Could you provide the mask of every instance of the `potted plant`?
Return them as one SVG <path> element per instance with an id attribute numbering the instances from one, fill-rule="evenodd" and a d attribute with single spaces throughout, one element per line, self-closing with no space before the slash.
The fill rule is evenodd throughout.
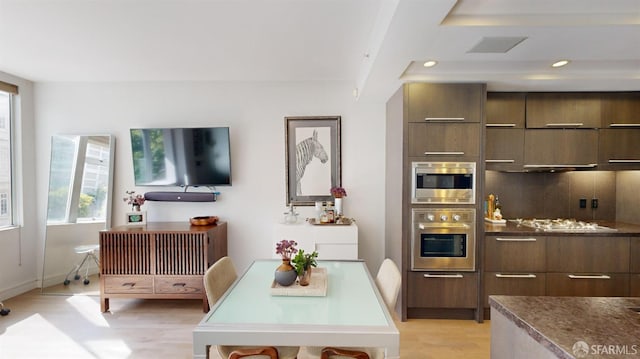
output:
<path id="1" fill-rule="evenodd" d="M 331 195 L 334 197 L 334 201 L 337 214 L 337 216 L 342 216 L 343 214 L 343 198 L 347 196 L 346 190 L 342 187 L 332 187 L 330 190 Z"/>
<path id="2" fill-rule="evenodd" d="M 317 267 L 317 261 L 316 259 L 318 255 L 317 251 L 310 253 L 305 253 L 302 249 L 297 252 L 295 257 L 291 260 L 298 276 L 300 285 L 303 286 L 309 285 L 310 282 L 311 270 L 312 267 Z"/>
<path id="3" fill-rule="evenodd" d="M 141 206 L 145 203 L 145 199 L 144 195 L 140 194 L 135 195 L 135 191 L 124 191 L 127 196 L 123 198 L 123 201 L 130 205 L 132 205 L 132 209 L 139 212 L 141 210 Z"/>
<path id="4" fill-rule="evenodd" d="M 294 283 L 296 279 L 297 275 L 296 269 L 291 265 L 291 259 L 294 254 L 298 252 L 297 247 L 296 249 L 297 243 L 296 241 L 283 239 L 276 244 L 276 254 L 281 255 L 282 259 L 282 264 L 276 269 L 275 274 L 275 282 L 283 286 L 288 286 Z"/>

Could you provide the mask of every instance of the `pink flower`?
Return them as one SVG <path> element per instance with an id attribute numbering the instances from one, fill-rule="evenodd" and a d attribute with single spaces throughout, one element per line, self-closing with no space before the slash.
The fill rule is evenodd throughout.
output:
<path id="1" fill-rule="evenodd" d="M 344 188 L 340 187 L 333 187 L 330 189 L 331 195 L 335 198 L 340 198 L 348 196 Z"/>
<path id="2" fill-rule="evenodd" d="M 282 239 L 284 240 L 282 240 L 276 244 L 276 254 L 280 254 L 281 255 L 283 260 L 290 260 L 293 253 L 294 254 L 298 252 L 298 250 L 294 247 L 297 246 L 297 242 L 290 240 Z"/>
<path id="3" fill-rule="evenodd" d="M 140 206 L 144 204 L 145 203 L 145 199 L 143 195 L 139 194 L 135 195 L 135 191 L 125 191 L 127 197 L 123 197 L 123 201 L 130 205 L 135 206 Z"/>

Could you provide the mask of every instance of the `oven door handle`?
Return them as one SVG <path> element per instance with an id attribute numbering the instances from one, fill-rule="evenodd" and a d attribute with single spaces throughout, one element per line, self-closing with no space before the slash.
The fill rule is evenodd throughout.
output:
<path id="1" fill-rule="evenodd" d="M 468 229 L 471 227 L 467 224 L 443 224 L 423 223 L 418 223 L 418 225 L 419 229 L 423 230 L 430 229 L 454 229 L 458 228 L 463 229 Z"/>

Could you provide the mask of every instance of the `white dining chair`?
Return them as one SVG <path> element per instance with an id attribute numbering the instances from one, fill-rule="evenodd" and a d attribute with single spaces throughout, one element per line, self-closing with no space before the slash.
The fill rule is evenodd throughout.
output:
<path id="1" fill-rule="evenodd" d="M 237 279 L 237 272 L 231 258 L 225 256 L 216 261 L 206 272 L 204 276 L 204 285 L 208 301 L 211 308 L 218 301 Z M 237 346 L 217 345 L 216 347 L 219 355 L 224 359 L 252 358 L 253 359 L 263 358 L 278 359 L 296 359 L 300 347 L 278 346 L 279 347 L 264 346 Z M 211 357 L 211 352 L 208 352 L 208 358 Z M 208 350 L 214 350 L 213 346 Z"/>
<path id="2" fill-rule="evenodd" d="M 383 262 L 376 276 L 375 281 L 377 287 L 381 294 L 382 298 L 390 312 L 394 315 L 398 296 L 401 286 L 402 278 L 401 273 L 396 264 L 391 259 L 386 258 Z M 383 348 L 362 348 L 322 347 L 307 347 L 306 350 L 310 357 L 314 359 L 318 358 L 323 359 L 341 359 L 345 358 L 364 359 L 382 359 L 386 356 Z"/>

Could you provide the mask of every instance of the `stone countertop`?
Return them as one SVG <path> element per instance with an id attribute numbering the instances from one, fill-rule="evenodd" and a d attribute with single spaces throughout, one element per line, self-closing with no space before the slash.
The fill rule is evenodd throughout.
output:
<path id="1" fill-rule="evenodd" d="M 515 222 L 508 220 L 506 224 L 492 224 L 485 221 L 485 234 L 518 235 L 522 235 L 533 234 L 541 236 L 625 236 L 640 236 L 640 225 L 619 222 L 607 221 L 592 221 L 600 225 L 608 227 L 617 230 L 613 232 L 572 232 L 546 231 L 515 224 Z"/>
<path id="2" fill-rule="evenodd" d="M 579 340 L 589 345 L 590 354 L 600 354 L 607 358 L 626 358 L 640 356 L 640 312 L 640 298 L 606 297 L 564 297 L 490 296 L 489 301 L 491 307 L 501 313 L 518 327 L 523 329 L 536 341 L 551 351 L 559 358 L 596 357 L 592 355 L 584 356 L 573 356 L 573 348 Z"/>

